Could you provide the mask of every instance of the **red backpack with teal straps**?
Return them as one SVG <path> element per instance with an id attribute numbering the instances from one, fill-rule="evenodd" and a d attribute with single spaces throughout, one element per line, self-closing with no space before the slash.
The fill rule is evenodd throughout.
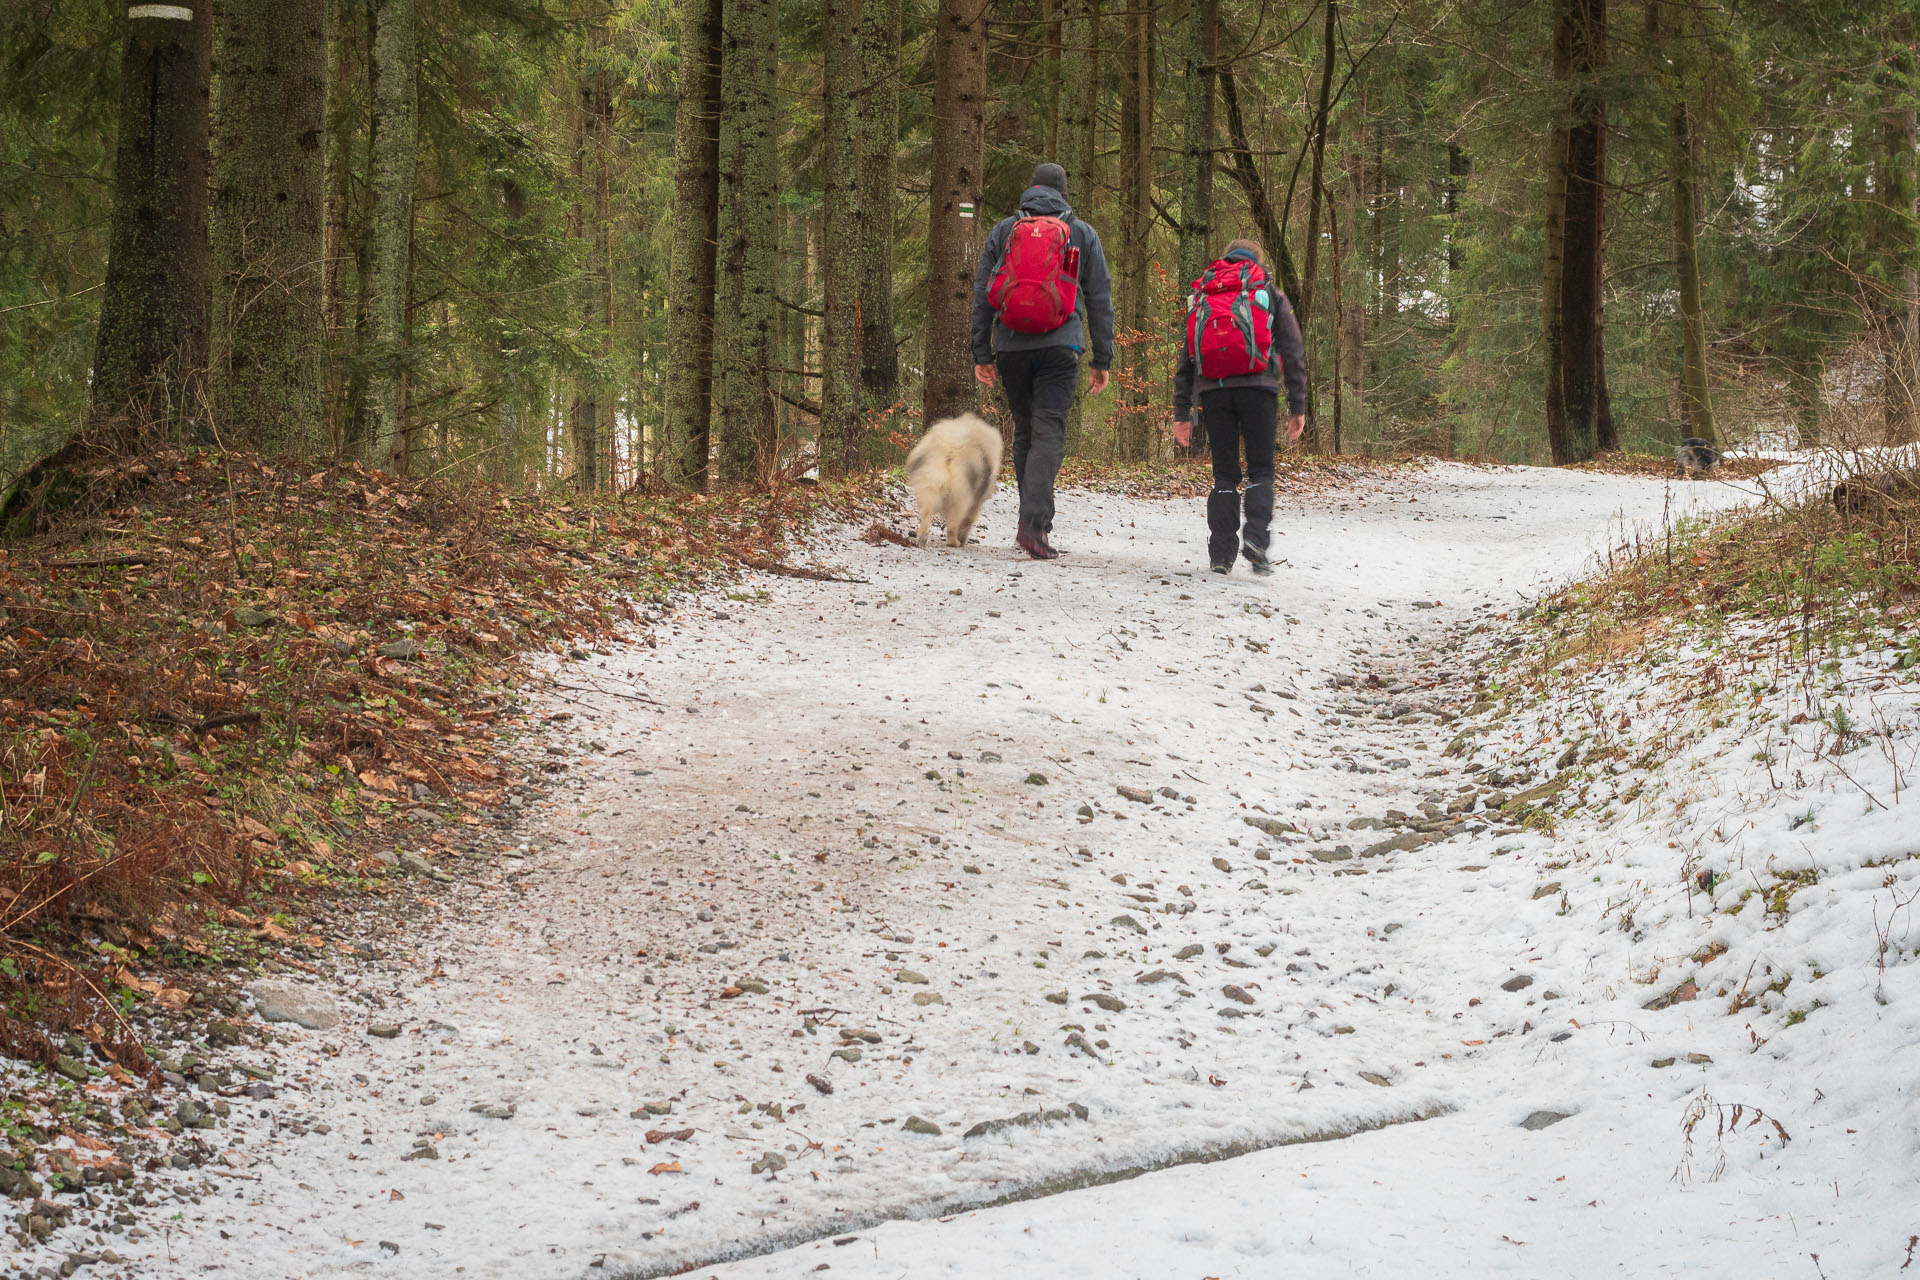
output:
<path id="1" fill-rule="evenodd" d="M 1205 274 L 1195 282 L 1187 319 L 1187 342 L 1201 378 L 1218 379 L 1260 373 L 1268 367 L 1273 345 L 1272 316 L 1277 299 L 1262 266 L 1250 260 L 1221 259 L 1212 263 Z"/>

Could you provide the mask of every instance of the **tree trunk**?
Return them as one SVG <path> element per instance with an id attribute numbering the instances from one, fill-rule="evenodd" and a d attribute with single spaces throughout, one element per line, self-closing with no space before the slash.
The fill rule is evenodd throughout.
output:
<path id="1" fill-rule="evenodd" d="M 1596 103 L 1595 186 L 1592 238 L 1593 281 L 1592 286 L 1592 363 L 1595 392 L 1595 440 L 1597 451 L 1618 451 L 1619 445 L 1611 405 L 1607 371 L 1604 316 L 1605 284 L 1604 255 L 1609 132 L 1605 101 Z"/>
<path id="2" fill-rule="evenodd" d="M 1663 53 L 1668 83 L 1669 144 L 1672 175 L 1670 194 L 1682 339 L 1681 412 L 1684 434 L 1718 444 L 1707 364 L 1706 338 L 1697 247 L 1695 156 L 1689 96 L 1693 84 L 1692 31 L 1688 12 L 1672 0 L 1655 0 L 1649 25 L 1657 24 L 1655 48 Z"/>
<path id="3" fill-rule="evenodd" d="M 210 396 L 216 428 L 227 441 L 281 453 L 311 455 L 322 448 L 323 307 L 322 148 L 325 81 L 324 0 L 226 0 L 216 34 L 220 75 L 213 103 L 214 172 L 210 209 L 210 243 L 212 263 Z"/>
<path id="4" fill-rule="evenodd" d="M 1564 272 L 1566 199 L 1569 135 L 1563 116 L 1569 106 L 1563 99 L 1556 104 L 1555 120 L 1547 139 L 1543 236 L 1542 285 L 1542 344 L 1544 360 L 1544 415 L 1552 461 L 1558 466 L 1574 460 L 1569 439 L 1562 379 L 1564 336 L 1561 292 Z M 1555 21 L 1552 43 L 1552 76 L 1561 93 L 1571 73 L 1572 7 L 1576 0 L 1555 0 Z"/>
<path id="5" fill-rule="evenodd" d="M 362 436 L 369 461 L 377 467 L 404 467 L 406 447 L 402 408 L 402 383 L 408 356 L 406 346 L 407 304 L 418 137 L 417 38 L 413 0 L 372 0 L 372 111 L 370 153 L 370 215 L 368 219 L 366 265 L 361 281 L 366 322 L 360 412 Z"/>
<path id="6" fill-rule="evenodd" d="M 983 237 L 977 214 L 983 180 L 988 0 L 941 0 L 933 35 L 933 85 L 931 109 L 931 190 L 928 233 L 928 286 L 924 360 L 924 415 L 928 422 L 974 409 L 976 402 L 970 339 L 973 276 Z"/>
<path id="7" fill-rule="evenodd" d="M 860 377 L 865 425 L 872 428 L 899 400 L 899 369 L 893 312 L 893 261 L 899 132 L 899 81 L 901 50 L 901 0 L 863 0 L 860 16 L 860 79 L 863 89 L 854 106 L 855 145 L 859 159 L 859 196 L 861 215 L 856 231 Z"/>
<path id="8" fill-rule="evenodd" d="M 825 0 L 821 35 L 823 46 L 823 235 L 828 251 L 821 255 L 822 297 L 819 462 L 822 477 L 846 473 L 855 464 L 861 423 L 860 229 L 866 212 L 860 207 L 862 153 L 858 143 L 854 96 L 848 87 L 862 85 L 863 65 L 859 43 L 862 0 Z"/>
<path id="9" fill-rule="evenodd" d="M 1185 45 L 1185 104 L 1183 138 L 1182 192 L 1178 255 L 1180 296 L 1184 299 L 1214 253 L 1212 217 L 1215 123 L 1216 60 L 1218 55 L 1218 0 L 1190 0 Z M 1192 457 L 1206 450 L 1203 434 L 1196 431 L 1185 452 Z M 1184 324 L 1174 332 L 1174 355 L 1176 360 L 1185 347 Z"/>
<path id="10" fill-rule="evenodd" d="M 1324 190 L 1323 179 L 1324 154 L 1329 123 L 1331 89 L 1336 53 L 1338 0 L 1324 0 L 1324 24 L 1321 75 L 1314 121 L 1309 184 L 1309 213 L 1304 268 L 1297 295 L 1292 295 L 1296 314 L 1304 334 L 1311 317 L 1316 285 Z M 1316 453 L 1330 453 L 1331 440 L 1323 436 L 1318 420 L 1312 422 L 1311 446 Z"/>
<path id="11" fill-rule="evenodd" d="M 668 305 L 664 478 L 674 488 L 704 489 L 708 485 L 713 379 L 720 114 L 722 0 L 681 0 L 675 131 L 675 184 Z"/>
<path id="12" fill-rule="evenodd" d="M 1878 221 L 1883 229 L 1882 253 L 1886 264 L 1882 374 L 1884 419 L 1889 444 L 1920 440 L 1920 237 L 1916 219 L 1916 141 L 1914 20 L 1910 11 L 1902 10 L 1895 18 L 1888 36 L 1890 47 L 1880 72 L 1882 148 L 1881 183 L 1883 202 Z"/>
<path id="13" fill-rule="evenodd" d="M 1078 217 L 1092 222 L 1097 206 L 1096 198 L 1098 74 L 1101 23 L 1100 0 L 1068 0 L 1063 27 L 1063 70 L 1061 98 L 1060 147 L 1058 161 L 1067 171 L 1070 200 Z"/>
<path id="14" fill-rule="evenodd" d="M 1043 151 L 1045 156 L 1058 162 L 1061 142 L 1062 31 L 1061 0 L 1041 0 L 1041 22 L 1043 33 L 1042 73 L 1043 123 Z"/>
<path id="15" fill-rule="evenodd" d="M 1572 117 L 1567 142 L 1560 297 L 1561 327 L 1561 387 L 1565 416 L 1565 456 L 1554 459 L 1561 464 L 1590 460 L 1600 448 L 1604 398 L 1601 352 L 1601 240 L 1604 187 L 1605 104 L 1597 80 L 1605 57 L 1606 0 L 1571 0 Z"/>
<path id="16" fill-rule="evenodd" d="M 614 438 L 608 422 L 612 399 L 605 375 L 611 355 L 610 225 L 611 213 L 612 73 L 598 64 L 603 57 L 604 33 L 597 29 L 588 31 L 583 52 L 586 63 L 578 86 L 575 221 L 574 229 L 582 259 L 579 276 L 579 314 L 583 349 L 589 354 L 589 365 L 580 380 L 569 424 L 575 438 L 575 485 L 587 493 L 613 485 L 612 447 Z"/>
<path id="17" fill-rule="evenodd" d="M 1309 213 L 1304 270 L 1297 295 L 1292 298 L 1297 317 L 1304 331 L 1311 315 L 1316 279 L 1322 213 L 1323 169 L 1333 73 L 1336 55 L 1338 0 L 1324 0 L 1324 25 L 1320 82 L 1314 119 L 1309 184 Z"/>
<path id="18" fill-rule="evenodd" d="M 1062 25 L 1063 63 L 1059 136 L 1060 151 L 1056 160 L 1067 170 L 1069 200 L 1077 216 L 1092 223 L 1098 219 L 1097 183 L 1098 145 L 1099 59 L 1102 29 L 1100 0 L 1068 0 Z M 1067 451 L 1078 453 L 1082 445 L 1085 398 L 1076 396 L 1070 408 L 1066 430 Z"/>
<path id="19" fill-rule="evenodd" d="M 1134 0 L 1127 17 L 1120 148 L 1123 202 L 1121 249 L 1121 338 L 1119 389 L 1122 411 L 1116 423 L 1116 444 L 1120 458 L 1139 459 L 1148 456 L 1148 387 L 1149 349 L 1146 339 L 1149 296 L 1153 114 L 1152 38 L 1153 0 Z"/>
<path id="20" fill-rule="evenodd" d="M 1183 290 L 1198 278 L 1213 254 L 1212 203 L 1215 121 L 1215 64 L 1218 54 L 1218 0 L 1190 0 L 1185 49 L 1185 115 L 1183 141 L 1183 180 L 1179 246 L 1180 283 Z"/>
<path id="21" fill-rule="evenodd" d="M 778 60 L 778 7 L 773 0 L 725 0 L 720 155 L 720 297 L 716 303 L 715 361 L 720 421 L 719 476 L 723 482 L 749 482 L 774 461 L 775 425 L 772 374 L 776 317 L 774 287 L 780 221 L 778 131 L 775 95 Z"/>
<path id="22" fill-rule="evenodd" d="M 208 351 L 207 153 L 212 19 L 205 3 L 190 10 L 169 6 L 157 15 L 147 6 L 131 7 L 125 25 L 108 264 L 96 336 L 89 424 L 117 443 L 133 444 L 150 429 L 169 430 L 197 416 Z"/>
<path id="23" fill-rule="evenodd" d="M 1342 245 L 1337 204 L 1328 196 L 1329 235 L 1331 259 L 1333 313 L 1336 319 L 1332 374 L 1333 412 L 1329 453 L 1337 455 L 1342 451 L 1344 398 L 1342 369 L 1343 361 L 1341 349 L 1346 337 L 1345 313 L 1342 279 Z"/>
<path id="24" fill-rule="evenodd" d="M 358 315 L 350 329 L 347 315 L 348 291 L 346 264 L 358 254 L 355 193 L 363 107 L 357 91 L 366 70 L 365 4 L 350 0 L 326 0 L 326 37 L 327 74 L 324 125 L 324 179 L 322 318 L 325 346 L 323 412 L 327 439 L 336 456 L 357 452 L 353 413 L 357 380 L 349 385 L 351 334 L 358 330 Z"/>
<path id="25" fill-rule="evenodd" d="M 1336 362 L 1335 379 L 1345 405 L 1337 401 L 1334 431 L 1337 452 L 1345 434 L 1340 418 L 1349 411 L 1357 418 L 1363 413 L 1366 381 L 1365 344 L 1368 320 L 1367 287 L 1355 287 L 1345 299 L 1336 297 L 1334 312 L 1339 324 L 1335 350 Z M 1342 246 L 1337 237 L 1331 242 L 1335 251 L 1334 279 L 1336 292 L 1343 290 L 1342 256 L 1355 265 L 1354 286 L 1370 286 L 1364 260 L 1350 254 L 1354 237 L 1363 223 L 1362 212 L 1367 206 L 1364 136 L 1350 140 L 1344 164 L 1346 171 L 1341 187 L 1340 218 L 1344 219 L 1347 255 L 1341 253 Z M 1366 127 L 1363 113 L 1361 127 Z"/>
<path id="26" fill-rule="evenodd" d="M 1233 166 L 1229 171 L 1246 199 L 1249 213 L 1271 258 L 1277 261 L 1283 290 L 1291 300 L 1304 288 L 1289 249 L 1284 224 L 1274 208 L 1254 158 L 1238 98 L 1236 78 L 1230 66 L 1221 65 L 1217 73 L 1218 85 L 1226 114 Z"/>
<path id="27" fill-rule="evenodd" d="M 1459 198 L 1465 179 L 1470 174 L 1470 163 L 1461 148 L 1453 144 L 1448 145 L 1448 174 L 1444 190 L 1443 211 L 1447 219 L 1447 263 L 1449 282 L 1460 269 L 1462 262 L 1458 221 Z"/>

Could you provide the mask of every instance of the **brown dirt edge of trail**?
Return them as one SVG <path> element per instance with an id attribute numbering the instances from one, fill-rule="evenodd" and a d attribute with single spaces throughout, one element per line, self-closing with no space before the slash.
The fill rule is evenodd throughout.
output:
<path id="1" fill-rule="evenodd" d="M 328 926 L 344 903 L 404 903 L 408 877 L 373 857 L 401 846 L 448 857 L 506 814 L 500 753 L 509 739 L 542 730 L 517 697 L 531 658 L 578 656 L 613 641 L 646 641 L 649 625 L 682 594 L 748 570 L 830 578 L 790 560 L 818 521 L 866 519 L 890 505 L 884 473 L 826 485 L 695 495 L 523 495 L 469 479 L 409 480 L 360 467 L 199 448 L 73 459 L 61 503 L 35 515 L 28 539 L 0 542 L 0 1018 L 0 1054 L 55 1067 L 63 1054 L 94 1078 L 156 1079 L 142 1043 L 160 1024 L 192 1025 L 237 1012 L 219 993 L 225 978 L 271 960 L 308 971 L 347 941 Z"/>
<path id="2" fill-rule="evenodd" d="M 875 1209 L 847 1217 L 827 1226 L 803 1226 L 751 1236 L 730 1247 L 715 1249 L 636 1269 L 606 1269 L 615 1280 L 654 1280 L 778 1253 L 819 1241 L 868 1230 L 892 1221 L 922 1220 L 964 1212 L 975 1212 L 1135 1179 L 1144 1175 L 1183 1166 L 1215 1163 L 1278 1148 L 1331 1142 L 1451 1114 L 1453 1107 L 1431 1103 L 1304 1134 L 1265 1137 L 1253 1136 L 1222 1142 L 1205 1142 L 1114 1168 L 1068 1170 L 1021 1182 L 1010 1189 L 982 1195 L 962 1195 Z"/>

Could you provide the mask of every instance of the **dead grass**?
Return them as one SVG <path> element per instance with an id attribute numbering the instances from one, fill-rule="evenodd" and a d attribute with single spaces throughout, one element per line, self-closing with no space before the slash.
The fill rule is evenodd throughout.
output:
<path id="1" fill-rule="evenodd" d="M 1607 452 L 1587 462 L 1574 464 L 1565 469 L 1602 474 L 1673 479 L 1680 478 L 1677 462 L 1671 454 L 1646 454 L 1626 452 Z M 1767 473 L 1783 465 L 1779 460 L 1737 456 L 1725 458 L 1716 466 L 1710 478 L 1714 480 L 1748 480 Z"/>
<path id="2" fill-rule="evenodd" d="M 1555 593 L 1536 609 L 1533 617 L 1552 631 L 1541 666 L 1549 667 L 1577 656 L 1603 661 L 1626 655 L 1677 622 L 1715 627 L 1739 620 L 1792 621 L 1792 629 L 1778 632 L 1808 658 L 1835 636 L 1890 632 L 1907 637 L 1901 666 L 1920 666 L 1920 510 L 1894 503 L 1840 512 L 1824 488 L 1797 502 L 1774 501 L 1760 510 L 1703 522 L 1681 521 L 1625 550 L 1602 576 Z"/>
<path id="3" fill-rule="evenodd" d="M 522 656 L 594 647 L 636 622 L 636 606 L 745 564 L 778 567 L 796 529 L 823 512 L 854 518 L 874 506 L 878 482 L 672 499 L 532 500 L 473 483 L 405 483 L 354 467 L 292 466 L 201 449 L 97 463 L 80 471 L 78 497 L 31 542 L 0 549 L 0 1040 L 25 1056 L 48 1059 L 52 1047 L 27 1025 L 82 1032 L 123 1063 L 140 1061 L 112 1006 L 139 995 L 108 977 L 121 959 L 187 946 L 210 921 L 277 943 L 294 935 L 274 918 L 293 889 L 362 872 L 352 841 L 416 802 L 487 807 L 500 802 L 496 725 Z M 81 926 L 107 924 L 128 944 L 113 954 L 75 952 Z"/>

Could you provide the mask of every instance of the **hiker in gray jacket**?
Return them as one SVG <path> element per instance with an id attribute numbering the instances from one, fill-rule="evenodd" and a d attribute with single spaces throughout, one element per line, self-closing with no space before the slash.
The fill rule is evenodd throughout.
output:
<path id="1" fill-rule="evenodd" d="M 1014 462 L 1020 497 L 1018 545 L 1036 560 L 1058 557 L 1049 539 L 1054 515 L 1054 484 L 1063 458 L 1066 421 L 1076 389 L 1081 353 L 1091 350 L 1090 394 L 1100 394 L 1106 388 L 1114 352 L 1114 316 L 1108 267 L 1096 232 L 1073 215 L 1066 199 L 1066 173 L 1058 164 L 1044 163 L 1036 168 L 1016 214 L 1000 221 L 989 234 L 976 272 L 972 313 L 972 345 L 977 381 L 991 388 L 998 372 L 1014 422 Z"/>

